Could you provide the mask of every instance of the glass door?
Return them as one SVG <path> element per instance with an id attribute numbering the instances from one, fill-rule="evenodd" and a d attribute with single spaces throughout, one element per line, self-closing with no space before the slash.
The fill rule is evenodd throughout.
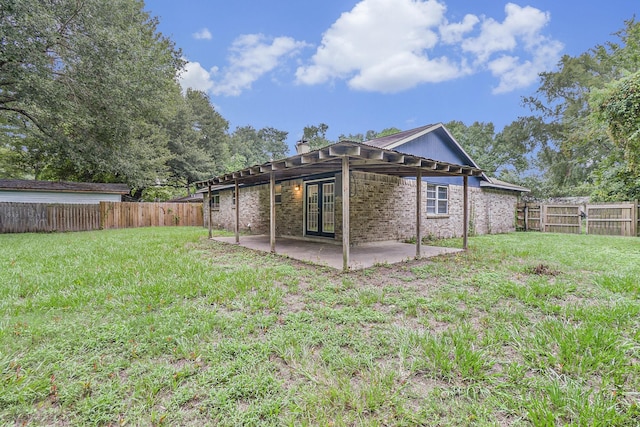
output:
<path id="1" fill-rule="evenodd" d="M 306 205 L 305 234 L 329 237 L 335 237 L 335 180 L 315 182 L 306 183 Z"/>

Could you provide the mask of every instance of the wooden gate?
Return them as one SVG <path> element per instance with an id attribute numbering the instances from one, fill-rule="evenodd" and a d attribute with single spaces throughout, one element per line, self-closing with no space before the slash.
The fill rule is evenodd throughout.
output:
<path id="1" fill-rule="evenodd" d="M 582 219 L 581 214 L 581 205 L 542 205 L 543 231 L 547 232 L 551 232 L 575 234 L 580 234 L 582 231 L 581 222 Z"/>
<path id="2" fill-rule="evenodd" d="M 589 204 L 586 206 L 587 222 L 587 234 L 607 235 L 630 236 L 638 236 L 638 204 L 636 203 L 595 204 Z"/>

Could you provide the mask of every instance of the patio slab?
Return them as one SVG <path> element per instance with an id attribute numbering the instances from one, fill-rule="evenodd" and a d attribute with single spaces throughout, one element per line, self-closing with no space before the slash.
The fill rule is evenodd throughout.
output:
<path id="1" fill-rule="evenodd" d="M 276 241 L 276 253 L 295 259 L 342 270 L 343 265 L 342 246 L 327 242 L 302 240 L 279 237 Z M 364 269 L 377 264 L 392 264 L 415 258 L 415 244 L 392 241 L 385 241 L 365 244 L 351 247 L 349 269 L 353 270 Z M 239 244 L 244 247 L 265 252 L 270 252 L 270 240 L 268 235 L 253 235 L 249 236 L 241 236 Z M 422 259 L 449 253 L 461 252 L 463 249 L 429 246 L 423 245 L 421 249 Z M 235 237 L 214 237 L 213 240 L 227 243 L 235 244 Z"/>

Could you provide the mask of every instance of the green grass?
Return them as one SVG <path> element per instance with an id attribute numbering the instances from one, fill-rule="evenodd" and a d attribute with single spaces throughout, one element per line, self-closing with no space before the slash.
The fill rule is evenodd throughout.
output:
<path id="1" fill-rule="evenodd" d="M 376 267 L 346 275 L 324 268 L 207 240 L 205 230 L 194 228 L 148 228 L 79 233 L 0 235 L 0 425 L 335 425 L 547 426 L 562 425 L 640 426 L 640 244 L 637 239 L 531 233 L 472 237 L 468 253 Z M 437 243 L 458 246 L 458 239 Z"/>

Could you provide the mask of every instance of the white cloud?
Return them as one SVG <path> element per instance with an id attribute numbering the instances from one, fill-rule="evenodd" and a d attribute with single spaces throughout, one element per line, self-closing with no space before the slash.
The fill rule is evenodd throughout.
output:
<path id="1" fill-rule="evenodd" d="M 476 24 L 480 22 L 479 18 L 476 16 L 468 13 L 464 18 L 462 22 L 450 24 L 448 23 L 441 25 L 439 29 L 443 43 L 451 44 L 458 43 L 463 40 L 464 35 L 469 32 L 472 31 Z"/>
<path id="2" fill-rule="evenodd" d="M 540 72 L 551 68 L 558 62 L 563 46 L 560 42 L 550 39 L 541 34 L 542 29 L 547 25 L 550 19 L 549 14 L 529 6 L 522 7 L 509 2 L 505 7 L 506 19 L 501 23 L 489 18 L 484 21 L 479 36 L 462 41 L 463 50 L 476 56 L 476 62 L 478 66 L 486 65 L 493 75 L 499 79 L 498 86 L 494 88 L 493 93 L 504 93 L 528 86 L 536 81 Z M 522 59 L 518 56 L 506 54 L 517 50 L 521 51 L 519 56 L 526 56 L 530 59 Z M 495 55 L 499 56 L 495 59 L 491 59 Z"/>
<path id="3" fill-rule="evenodd" d="M 284 57 L 295 55 L 308 44 L 304 42 L 297 41 L 289 37 L 277 37 L 269 43 L 266 37 L 260 34 L 250 34 L 237 37 L 230 49 L 232 53 L 229 61 L 229 65 L 225 70 L 221 80 L 215 83 L 212 89 L 212 94 L 219 95 L 237 96 L 244 90 L 250 88 L 252 84 L 262 76 L 278 67 Z"/>
<path id="4" fill-rule="evenodd" d="M 212 39 L 212 35 L 208 29 L 207 28 L 203 28 L 197 32 L 192 34 L 193 37 L 198 40 L 210 40 Z"/>
<path id="5" fill-rule="evenodd" d="M 510 3 L 505 6 L 506 17 L 502 24 L 489 17 L 482 24 L 481 32 L 478 37 L 466 39 L 462 43 L 462 50 L 475 54 L 480 62 L 485 62 L 493 54 L 497 52 L 514 50 L 518 45 L 518 38 L 522 39 L 526 45 L 535 44 L 542 36 L 538 33 L 550 20 L 549 14 L 529 6 L 523 7 Z"/>
<path id="6" fill-rule="evenodd" d="M 317 84 L 338 78 L 348 80 L 350 86 L 355 89 L 385 92 L 395 92 L 413 87 L 424 82 L 438 82 L 459 76 L 464 72 L 453 62 L 445 58 L 430 59 L 424 51 L 436 46 L 438 41 L 437 28 L 443 22 L 445 6 L 435 0 L 420 1 L 410 0 L 363 0 L 350 11 L 345 13 L 325 32 L 321 45 L 313 56 L 311 65 L 299 67 L 296 73 L 298 82 L 306 84 Z"/>
<path id="7" fill-rule="evenodd" d="M 216 70 L 215 66 L 211 71 L 208 71 L 202 67 L 200 63 L 196 62 L 187 62 L 183 71 L 179 78 L 179 81 L 183 90 L 190 88 L 206 92 L 213 87 L 213 82 L 210 75 L 215 74 Z"/>
<path id="8" fill-rule="evenodd" d="M 320 45 L 308 64 L 299 67 L 296 72 L 297 83 L 312 85 L 326 83 L 337 79 L 346 80 L 352 89 L 388 93 L 402 91 L 423 83 L 445 81 L 488 70 L 500 81 L 493 93 L 507 92 L 527 86 L 535 81 L 539 73 L 556 65 L 563 45 L 541 34 L 550 19 L 550 14 L 532 7 L 521 7 L 512 3 L 506 4 L 504 21 L 467 14 L 461 22 L 449 23 L 445 16 L 446 5 L 440 0 L 361 0 L 351 11 L 343 13 L 324 34 Z"/>
<path id="9" fill-rule="evenodd" d="M 491 71 L 493 75 L 499 78 L 499 84 L 493 89 L 493 93 L 497 94 L 510 92 L 516 89 L 526 87 L 537 81 L 540 72 L 553 68 L 556 64 L 563 46 L 562 44 L 556 41 L 549 41 L 548 43 L 542 44 L 533 49 L 533 56 L 531 60 L 526 60 L 522 61 L 516 57 L 504 55 L 488 63 L 488 67 Z"/>

